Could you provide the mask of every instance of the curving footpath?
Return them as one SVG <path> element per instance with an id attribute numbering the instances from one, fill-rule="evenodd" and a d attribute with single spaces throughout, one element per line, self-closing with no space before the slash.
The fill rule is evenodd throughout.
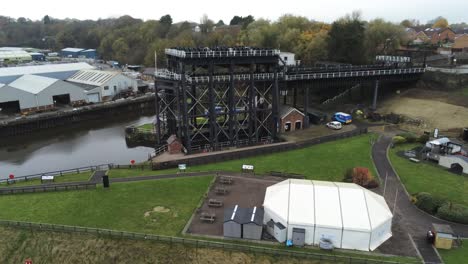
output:
<path id="1" fill-rule="evenodd" d="M 468 237 L 468 225 L 452 223 L 436 218 L 418 209 L 411 201 L 403 185 L 400 181 L 387 156 L 387 150 L 391 143 L 392 139 L 387 136 L 380 136 L 372 148 L 372 156 L 374 163 L 379 175 L 383 178 L 387 173 L 387 179 L 385 195 L 385 199 L 392 210 L 395 202 L 395 197 L 398 189 L 395 213 L 401 216 L 404 227 L 413 239 L 417 248 L 425 263 L 443 263 L 435 249 L 431 245 L 426 242 L 426 233 L 431 227 L 432 223 L 449 224 L 453 229 L 455 233 L 463 237 Z"/>

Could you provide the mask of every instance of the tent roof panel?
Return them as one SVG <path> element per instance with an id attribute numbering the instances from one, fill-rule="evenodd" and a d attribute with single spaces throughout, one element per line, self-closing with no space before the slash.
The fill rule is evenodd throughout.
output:
<path id="1" fill-rule="evenodd" d="M 311 181 L 307 181 L 295 180 L 291 179 L 289 189 L 290 189 L 289 196 L 289 214 L 290 218 L 289 223 L 302 225 L 315 224 L 314 196 L 314 187 Z M 306 201 L 304 202 L 295 202 L 297 201 Z"/>
<path id="2" fill-rule="evenodd" d="M 370 222 L 368 212 L 367 205 L 364 194 L 364 190 L 356 185 L 352 184 L 336 183 L 339 189 L 341 206 L 343 221 L 343 228 L 351 230 L 366 231 L 371 230 Z"/>
<path id="3" fill-rule="evenodd" d="M 316 225 L 319 226 L 335 228 L 342 228 L 342 221 L 340 205 L 340 200 L 338 194 L 338 189 L 336 185 L 332 182 L 318 181 L 313 181 L 315 189 L 315 215 Z"/>

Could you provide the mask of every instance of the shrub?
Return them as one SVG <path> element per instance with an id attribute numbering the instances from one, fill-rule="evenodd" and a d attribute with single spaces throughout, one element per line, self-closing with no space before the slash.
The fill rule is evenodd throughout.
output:
<path id="1" fill-rule="evenodd" d="M 435 214 L 438 210 L 446 201 L 443 199 L 438 198 L 433 196 L 429 193 L 423 192 L 416 194 L 416 198 L 415 205 L 419 208 L 431 214 Z"/>
<path id="2" fill-rule="evenodd" d="M 406 133 L 401 133 L 396 135 L 404 138 L 405 138 L 406 142 L 409 143 L 415 143 L 418 139 L 418 138 L 415 134 L 408 132 L 404 132 Z"/>
<path id="3" fill-rule="evenodd" d="M 379 182 L 374 179 L 373 179 L 369 181 L 366 187 L 368 189 L 373 189 L 379 187 Z"/>
<path id="4" fill-rule="evenodd" d="M 406 143 L 406 139 L 404 137 L 400 136 L 394 136 L 392 140 L 395 145 L 402 144 Z"/>
<path id="5" fill-rule="evenodd" d="M 363 187 L 370 189 L 378 187 L 379 185 L 378 181 L 375 180 L 373 176 L 370 172 L 368 168 L 362 167 L 357 167 L 355 168 L 346 170 L 343 181 L 346 182 L 355 183 Z"/>
<path id="6" fill-rule="evenodd" d="M 425 134 L 424 134 L 420 136 L 419 136 L 417 140 L 417 142 L 425 144 L 423 143 L 425 143 L 430 140 L 428 139 L 430 138 L 429 135 Z"/>
<path id="7" fill-rule="evenodd" d="M 468 207 L 458 204 L 453 204 L 451 202 L 447 203 L 446 203 L 439 208 L 436 215 L 437 217 L 450 221 L 464 224 L 468 224 Z"/>

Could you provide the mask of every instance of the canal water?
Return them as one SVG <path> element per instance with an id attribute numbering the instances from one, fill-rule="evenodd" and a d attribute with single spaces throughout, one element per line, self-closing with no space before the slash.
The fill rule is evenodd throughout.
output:
<path id="1" fill-rule="evenodd" d="M 130 164 L 131 159 L 137 162 L 146 161 L 153 149 L 146 147 L 133 147 L 127 146 L 124 128 L 129 125 L 151 123 L 155 117 L 134 117 L 120 117 L 116 120 L 111 120 L 95 122 L 88 122 L 83 125 L 75 125 L 64 128 L 57 128 L 25 136 L 5 139 L 0 139 L 0 179 L 6 178 L 11 174 L 20 176 L 58 170 L 110 163 L 119 164 Z"/>

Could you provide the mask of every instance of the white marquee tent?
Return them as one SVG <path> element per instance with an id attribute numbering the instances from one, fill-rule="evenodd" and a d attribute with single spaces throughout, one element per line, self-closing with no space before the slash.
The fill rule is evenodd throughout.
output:
<path id="1" fill-rule="evenodd" d="M 312 245 L 318 245 L 321 238 L 327 238 L 333 242 L 334 246 L 338 248 L 353 249 L 367 251 L 375 249 L 392 236 L 391 228 L 392 224 L 392 214 L 383 197 L 355 184 L 346 183 L 290 179 L 268 187 L 266 191 L 264 203 L 264 225 L 271 221 L 282 224 L 287 230 L 284 234 L 275 236 L 278 241 L 282 242 L 293 238 L 293 229 L 303 229 L 305 233 L 305 244 Z"/>

